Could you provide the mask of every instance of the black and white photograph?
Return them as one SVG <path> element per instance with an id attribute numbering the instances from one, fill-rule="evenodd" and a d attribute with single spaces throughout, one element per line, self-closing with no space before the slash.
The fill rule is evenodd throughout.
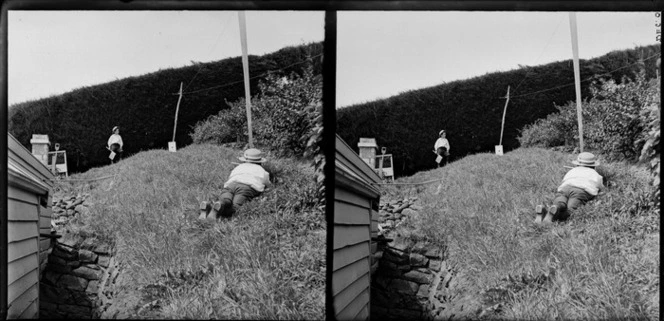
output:
<path id="1" fill-rule="evenodd" d="M 326 226 L 324 202 L 322 136 L 322 82 L 324 11 L 163 10 L 7 10 L 8 183 L 6 228 L 7 264 L 2 266 L 7 278 L 2 318 L 143 319 L 325 319 Z"/>
<path id="2" fill-rule="evenodd" d="M 662 2 L 656 1 L 467 1 L 442 1 L 6 0 L 1 8 L 0 122 L 7 130 L 0 194 L 0 281 L 0 319 L 397 320 L 660 320 L 660 195 L 661 47 Z"/>
<path id="3" fill-rule="evenodd" d="M 659 318 L 659 176 L 661 12 L 473 11 L 337 11 L 336 27 L 336 129 L 333 280 L 334 314 L 338 319 L 489 320 L 653 320 Z"/>

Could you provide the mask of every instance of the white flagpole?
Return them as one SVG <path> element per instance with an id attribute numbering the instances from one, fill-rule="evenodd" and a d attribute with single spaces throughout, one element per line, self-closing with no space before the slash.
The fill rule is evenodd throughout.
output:
<path id="1" fill-rule="evenodd" d="M 247 47 L 246 24 L 245 15 L 244 11 L 239 11 L 238 13 L 240 30 L 242 53 L 243 72 L 244 76 L 245 97 L 247 117 L 248 131 L 248 135 L 249 147 L 253 147 L 252 129 L 251 114 L 251 102 L 249 76 L 249 71 L 248 58 Z"/>
<path id="2" fill-rule="evenodd" d="M 577 25 L 576 20 L 576 16 L 575 12 L 570 12 L 569 15 L 571 38 L 572 42 L 573 58 L 573 62 L 575 81 L 576 96 L 577 108 L 577 113 L 579 133 L 580 152 L 584 152 L 583 133 L 582 111 L 581 100 L 580 71 L 579 63 L 578 48 Z"/>

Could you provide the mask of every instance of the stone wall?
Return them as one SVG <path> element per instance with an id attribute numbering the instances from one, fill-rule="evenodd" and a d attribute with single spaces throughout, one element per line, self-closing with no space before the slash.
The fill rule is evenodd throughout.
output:
<path id="1" fill-rule="evenodd" d="M 81 215 L 88 215 L 90 205 L 85 202 L 87 195 L 76 195 L 53 201 L 53 226 L 58 235 L 62 235 L 49 250 L 48 262 L 40 281 L 40 318 L 75 318 L 84 319 L 99 318 L 105 309 L 110 303 L 106 299 L 111 293 L 112 285 L 118 273 L 118 268 L 112 257 L 113 253 L 113 245 L 101 241 L 93 235 L 80 231 L 73 233 L 69 229 L 78 219 Z"/>
<path id="2" fill-rule="evenodd" d="M 397 201 L 386 201 L 381 204 L 379 214 L 379 238 L 386 241 L 379 243 L 378 250 L 374 257 L 379 259 L 379 265 L 376 273 L 372 276 L 371 309 L 371 317 L 378 319 L 401 319 L 420 320 L 432 319 L 441 314 L 445 307 L 445 298 L 438 295 L 448 284 L 451 273 L 444 259 L 445 251 L 443 247 L 424 241 L 414 241 L 410 238 L 402 236 L 405 228 L 401 226 L 407 219 L 416 215 L 421 208 L 416 204 L 417 198 L 413 197 Z"/>
<path id="3" fill-rule="evenodd" d="M 379 234 L 385 235 L 389 234 L 406 220 L 410 216 L 417 214 L 417 211 L 422 210 L 421 206 L 415 204 L 418 199 L 417 197 L 410 197 L 402 200 L 390 201 L 383 201 L 382 199 L 379 209 Z"/>

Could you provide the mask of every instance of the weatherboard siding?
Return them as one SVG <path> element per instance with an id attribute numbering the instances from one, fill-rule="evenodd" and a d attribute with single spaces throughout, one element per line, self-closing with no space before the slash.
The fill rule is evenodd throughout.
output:
<path id="1" fill-rule="evenodd" d="M 38 284 L 35 284 L 31 287 L 9 305 L 8 310 L 7 319 L 34 319 L 38 318 L 38 295 L 39 291 Z"/>
<path id="2" fill-rule="evenodd" d="M 377 204 L 380 195 L 376 187 L 371 184 L 379 181 L 379 177 L 359 157 L 350 147 L 337 136 L 336 144 L 333 235 L 333 270 L 331 283 L 334 314 L 338 320 L 365 320 L 369 318 L 370 299 L 372 232 L 373 204 Z"/>
<path id="3" fill-rule="evenodd" d="M 349 320 L 361 315 L 361 311 L 368 306 L 368 294 L 364 297 L 358 297 L 362 293 L 368 291 L 370 287 L 370 237 L 370 214 L 369 201 L 365 199 L 363 207 L 346 201 L 343 197 L 348 192 L 336 187 L 335 192 L 335 215 L 333 232 L 334 236 L 333 280 L 332 289 L 335 300 L 335 314 L 339 320 Z"/>
<path id="4" fill-rule="evenodd" d="M 34 196 L 31 203 L 25 203 L 26 199 L 17 199 L 8 197 L 8 292 L 8 319 L 23 318 L 36 318 L 38 314 L 31 314 L 33 302 L 38 301 L 39 265 L 39 237 L 38 214 L 39 207 L 38 197 Z M 9 185 L 9 191 L 17 188 Z"/>
<path id="5" fill-rule="evenodd" d="M 361 320 L 365 320 L 369 319 L 369 306 L 367 305 L 356 315 L 355 319 Z"/>
<path id="6" fill-rule="evenodd" d="M 352 283 L 342 290 L 343 295 L 336 296 L 339 298 L 334 302 L 334 307 L 335 311 L 341 312 L 360 296 L 363 292 L 367 290 L 366 285 L 367 282 L 370 282 L 370 274 L 365 274 Z"/>
<path id="7" fill-rule="evenodd" d="M 51 211 L 48 207 L 50 202 L 49 198 L 53 184 L 53 176 L 48 169 L 12 136 L 8 134 L 8 173 L 7 208 L 6 216 L 8 233 L 5 240 L 7 247 L 7 285 L 7 299 L 7 319 L 30 319 L 39 317 L 39 282 L 41 275 L 41 269 L 45 266 L 48 250 L 50 246 L 50 239 L 40 237 L 40 233 L 50 233 L 50 225 Z"/>
<path id="8" fill-rule="evenodd" d="M 33 238 L 29 238 L 24 240 L 14 241 L 8 244 L 8 262 L 11 262 L 29 255 L 35 252 L 35 243 Z"/>
<path id="9" fill-rule="evenodd" d="M 32 287 L 35 286 L 38 281 L 39 275 L 38 271 L 35 269 L 29 273 L 25 275 L 8 286 L 8 290 L 9 288 L 8 295 L 8 301 L 13 302 L 25 293 Z"/>
<path id="10" fill-rule="evenodd" d="M 349 246 L 336 250 L 338 255 L 337 254 L 336 260 L 333 261 L 333 268 L 335 271 L 345 266 L 355 262 L 368 256 L 370 252 L 368 247 L 364 243 L 361 243 Z"/>
<path id="11" fill-rule="evenodd" d="M 368 310 L 370 303 L 370 291 L 368 287 L 358 296 L 343 310 L 337 315 L 337 320 L 364 320 L 368 319 L 368 314 L 362 312 Z"/>

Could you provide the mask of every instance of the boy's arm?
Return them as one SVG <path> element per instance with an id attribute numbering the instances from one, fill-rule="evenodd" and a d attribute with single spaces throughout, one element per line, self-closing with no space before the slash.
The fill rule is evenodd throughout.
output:
<path id="1" fill-rule="evenodd" d="M 606 177 L 602 177 L 601 183 L 599 187 L 600 192 L 601 191 L 606 190 L 606 187 L 607 189 L 609 183 L 607 178 Z"/>
<path id="2" fill-rule="evenodd" d="M 265 170 L 263 182 L 264 180 L 264 185 L 267 187 L 273 184 L 274 183 L 276 183 L 276 176 L 272 175 L 267 171 L 266 172 Z"/>
<path id="3" fill-rule="evenodd" d="M 598 195 L 603 194 L 606 190 L 606 186 L 607 188 L 608 184 L 607 178 L 600 175 L 600 180 L 599 178 L 597 186 L 598 188 Z"/>

